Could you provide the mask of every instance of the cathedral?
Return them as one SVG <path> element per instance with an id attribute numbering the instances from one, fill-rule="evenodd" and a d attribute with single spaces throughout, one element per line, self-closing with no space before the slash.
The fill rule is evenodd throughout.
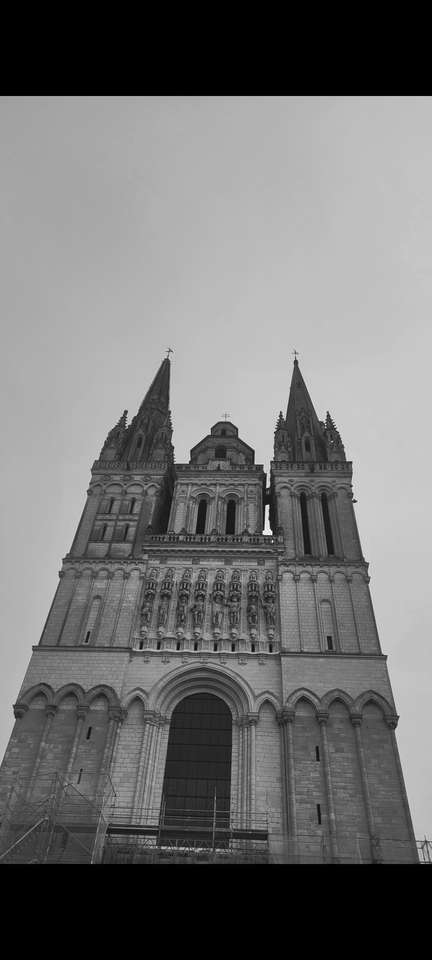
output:
<path id="1" fill-rule="evenodd" d="M 0 862 L 153 863 L 157 862 L 362 863 L 417 862 L 416 846 L 395 735 L 398 718 L 370 598 L 368 565 L 363 556 L 353 505 L 352 467 L 331 414 L 319 420 L 295 356 L 286 412 L 277 417 L 269 478 L 237 426 L 227 419 L 217 422 L 191 447 L 189 463 L 175 463 L 170 408 L 170 354 L 161 364 L 135 416 L 128 423 L 127 410 L 109 432 L 93 468 L 86 500 L 71 548 L 63 560 L 51 609 L 14 705 L 14 727 L 0 771 Z M 268 505 L 271 534 L 263 533 Z"/>

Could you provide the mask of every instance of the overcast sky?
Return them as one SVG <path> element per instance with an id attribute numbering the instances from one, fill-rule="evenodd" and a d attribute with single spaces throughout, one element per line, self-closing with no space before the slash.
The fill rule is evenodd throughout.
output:
<path id="1" fill-rule="evenodd" d="M 2 524 L 0 722 L 0 756 L 4 753 L 13 725 L 12 707 L 52 601 L 62 557 L 68 552 L 83 507 L 92 462 L 125 407 L 133 417 L 168 347 L 173 347 L 171 399 L 176 462 L 188 461 L 190 449 L 226 411 L 268 472 L 277 413 L 287 405 L 294 348 L 319 418 L 330 409 L 353 465 L 357 520 L 364 553 L 370 564 L 372 598 L 400 720 L 397 735 L 416 837 L 432 836 L 432 754 L 429 741 L 431 664 L 430 509 L 427 494 L 432 451 L 429 436 L 432 269 L 432 98 L 273 97 L 88 98 L 5 98 L 0 101 L 0 317 L 4 329 L 2 359 Z"/>

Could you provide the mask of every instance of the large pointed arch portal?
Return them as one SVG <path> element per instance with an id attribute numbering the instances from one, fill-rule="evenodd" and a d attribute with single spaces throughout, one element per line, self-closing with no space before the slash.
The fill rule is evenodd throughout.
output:
<path id="1" fill-rule="evenodd" d="M 216 832 L 229 826 L 231 779 L 232 727 L 232 714 L 225 701 L 211 693 L 203 692 L 190 695 L 182 700 L 172 712 L 163 789 L 162 812 L 163 833 L 165 838 L 194 840 L 200 843 L 214 842 Z"/>

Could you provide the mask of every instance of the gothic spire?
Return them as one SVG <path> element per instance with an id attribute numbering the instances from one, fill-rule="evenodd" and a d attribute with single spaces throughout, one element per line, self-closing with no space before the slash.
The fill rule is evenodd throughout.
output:
<path id="1" fill-rule="evenodd" d="M 103 459 L 142 463 L 152 461 L 173 462 L 172 429 L 171 414 L 169 408 L 170 362 L 168 355 L 162 362 L 135 416 L 126 428 L 126 412 L 115 427 L 109 433 L 101 455 Z"/>
<path id="2" fill-rule="evenodd" d="M 171 441 L 172 433 L 172 426 L 169 405 L 170 371 L 169 354 L 162 362 L 139 408 L 128 429 L 122 457 L 127 460 L 133 462 L 164 461 L 173 462 L 173 449 Z"/>
<path id="3" fill-rule="evenodd" d="M 154 378 L 152 383 L 143 400 L 138 412 L 138 417 L 147 408 L 154 406 L 168 414 L 169 410 L 170 369 L 170 361 L 166 356 L 163 360 Z"/>
<path id="4" fill-rule="evenodd" d="M 294 459 L 298 461 L 322 461 L 327 460 L 327 454 L 323 431 L 299 367 L 297 358 L 295 355 L 292 378 L 285 422 L 287 432 L 292 442 L 294 455 Z"/>

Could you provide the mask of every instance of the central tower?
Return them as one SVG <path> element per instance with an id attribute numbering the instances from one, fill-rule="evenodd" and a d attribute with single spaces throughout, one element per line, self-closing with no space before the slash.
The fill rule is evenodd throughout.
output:
<path id="1" fill-rule="evenodd" d="M 277 419 L 269 485 L 252 449 L 231 421 L 218 421 L 191 450 L 188 464 L 174 464 L 169 396 L 170 360 L 164 359 L 132 423 L 124 412 L 109 434 L 93 467 L 87 499 L 72 547 L 63 561 L 58 589 L 14 707 L 16 722 L 0 773 L 0 798 L 6 810 L 12 793 L 18 791 L 21 821 L 15 814 L 15 847 L 20 844 L 19 828 L 47 795 L 47 784 L 54 775 L 97 806 L 110 786 L 116 797 L 102 857 L 106 860 L 124 857 L 136 862 L 175 849 L 209 848 L 229 859 L 250 856 L 282 862 L 343 862 L 416 861 L 416 849 L 394 732 L 397 720 L 385 659 L 380 647 L 369 590 L 368 567 L 362 553 L 353 507 L 352 467 L 330 413 L 320 422 L 295 359 L 286 414 Z M 265 504 L 270 506 L 271 535 L 263 534 Z"/>

